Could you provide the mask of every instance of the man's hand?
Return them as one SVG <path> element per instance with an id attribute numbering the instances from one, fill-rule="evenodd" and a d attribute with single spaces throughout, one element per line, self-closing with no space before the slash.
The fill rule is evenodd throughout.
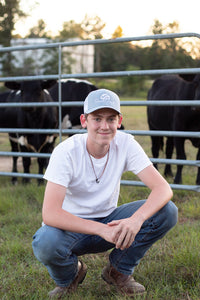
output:
<path id="1" fill-rule="evenodd" d="M 107 224 L 111 229 L 112 226 L 112 238 L 113 242 L 116 246 L 117 250 L 118 248 L 122 250 L 123 250 L 130 247 L 134 241 L 135 239 L 136 234 L 138 233 L 141 227 L 143 222 L 137 219 L 136 221 L 133 217 L 130 218 L 128 218 L 120 220 L 115 220 Z"/>

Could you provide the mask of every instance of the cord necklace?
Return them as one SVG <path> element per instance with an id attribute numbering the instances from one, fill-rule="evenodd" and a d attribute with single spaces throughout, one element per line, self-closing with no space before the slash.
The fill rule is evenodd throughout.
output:
<path id="1" fill-rule="evenodd" d="M 99 177 L 97 176 L 94 166 L 91 155 L 88 150 L 87 150 L 91 163 L 92 167 L 96 180 L 95 179 L 96 183 L 99 183 L 100 181 L 100 179 L 103 175 L 107 165 L 109 157 L 109 152 L 110 146 L 107 153 L 107 157 L 106 162 L 102 171 Z"/>

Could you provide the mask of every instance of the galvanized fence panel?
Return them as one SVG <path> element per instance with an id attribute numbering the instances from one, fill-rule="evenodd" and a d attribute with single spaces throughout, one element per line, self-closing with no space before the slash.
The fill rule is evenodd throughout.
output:
<path id="1" fill-rule="evenodd" d="M 87 73 L 65 74 L 61 74 L 61 68 L 62 48 L 66 47 L 82 45 L 90 45 L 116 43 L 150 40 L 167 39 L 190 37 L 200 38 L 200 34 L 195 33 L 191 33 L 184 33 L 162 34 L 134 37 L 110 39 L 88 40 L 70 42 L 54 43 L 21 46 L 0 48 L 0 52 L 23 51 L 37 49 L 58 48 L 59 57 L 58 58 L 58 73 L 54 75 L 17 76 L 3 77 L 0 78 L 0 82 L 13 81 L 13 80 L 18 81 L 57 79 L 59 84 L 59 95 L 58 102 L 46 103 L 35 103 L 31 102 L 27 103 L 0 103 L 0 107 L 13 107 L 17 106 L 21 107 L 42 106 L 57 106 L 59 109 L 59 124 L 58 129 L 32 129 L 0 128 L 0 132 L 5 133 L 36 133 L 57 134 L 61 142 L 63 134 L 73 134 L 87 132 L 83 129 L 62 129 L 61 124 L 62 123 L 61 110 L 63 106 L 82 106 L 83 102 L 76 101 L 62 102 L 61 87 L 61 80 L 75 78 L 73 79 L 96 78 L 121 77 L 124 76 L 136 76 L 174 74 L 187 74 L 200 73 L 200 68 L 190 68 L 166 69 L 148 70 L 126 71 L 104 72 Z M 176 106 L 180 105 L 185 106 L 192 106 L 190 105 L 200 106 L 200 101 L 188 101 L 184 100 L 178 101 L 137 101 L 132 101 L 130 98 L 130 101 L 122 101 L 121 106 L 148 106 L 152 105 L 159 106 Z M 153 136 L 183 136 L 200 138 L 200 132 L 151 131 L 124 130 L 127 132 L 134 135 Z M 166 164 L 187 165 L 199 167 L 200 165 L 200 161 L 195 161 L 171 159 L 155 159 L 151 158 L 151 161 L 154 162 Z M 0 151 L 0 156 L 25 157 L 50 157 L 50 153 L 10 152 L 4 151 Z M 8 172 L 0 172 L 0 176 L 11 176 L 31 178 L 36 178 L 38 179 L 44 176 L 40 174 L 31 174 Z M 172 189 L 189 190 L 200 192 L 200 186 L 194 185 L 171 184 Z M 121 180 L 121 184 L 135 186 L 144 186 L 143 182 L 128 180 Z"/>

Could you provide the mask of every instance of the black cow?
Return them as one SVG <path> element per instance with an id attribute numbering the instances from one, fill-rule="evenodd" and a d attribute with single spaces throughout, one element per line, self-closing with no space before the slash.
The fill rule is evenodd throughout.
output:
<path id="1" fill-rule="evenodd" d="M 54 107 L 42 107 L 12 107 L 0 108 L 0 128 L 11 128 L 44 129 L 51 129 L 57 127 L 57 109 Z M 34 81 L 13 82 L 15 81 L 5 83 L 6 87 L 12 90 L 12 91 L 2 94 L 1 102 L 48 102 L 53 100 L 47 90 L 57 82 L 53 80 L 42 81 L 38 80 Z M 33 133 L 29 134 L 25 133 L 19 133 L 17 134 L 9 133 L 9 137 L 12 151 L 33 152 L 51 153 L 53 149 L 55 140 L 55 136 L 50 136 L 47 134 L 41 134 Z M 43 174 L 44 168 L 46 168 L 48 162 L 48 158 L 38 158 L 39 174 Z M 29 173 L 31 161 L 30 157 L 23 157 L 23 165 L 25 173 Z M 13 166 L 12 171 L 17 173 L 17 157 L 13 157 Z M 12 182 L 16 183 L 17 179 L 12 177 Z M 23 178 L 23 182 L 28 182 L 28 178 Z M 39 178 L 38 183 L 43 182 Z M 7 96 L 5 100 L 5 96 Z"/>
<path id="2" fill-rule="evenodd" d="M 92 91 L 96 90 L 97 88 L 96 86 L 91 83 L 87 81 L 74 79 L 71 79 L 67 80 L 62 80 L 61 83 L 61 89 L 62 101 L 84 101 L 88 94 Z M 68 125 L 63 127 L 71 128 L 69 127 L 80 125 L 80 116 L 83 112 L 83 107 L 81 106 L 75 106 L 71 107 L 63 106 L 62 109 L 62 121 L 66 115 L 67 117 L 68 115 L 68 121 L 69 121 Z M 48 90 L 49 91 L 54 101 L 58 101 L 59 90 L 59 86 L 58 83 Z"/>
<path id="3" fill-rule="evenodd" d="M 200 112 L 199 107 L 187 106 L 149 106 L 147 109 L 147 113 L 149 128 L 151 130 L 183 131 L 200 131 Z M 148 93 L 148 100 L 200 100 L 200 75 L 198 75 L 182 77 L 177 75 L 165 75 L 155 80 L 151 88 Z M 166 158 L 171 158 L 173 152 L 173 148 L 175 145 L 177 159 L 186 159 L 184 147 L 185 140 L 188 139 L 192 142 L 193 146 L 198 148 L 196 160 L 200 159 L 200 138 L 180 137 L 167 137 Z M 159 154 L 159 150 L 163 145 L 163 137 L 152 136 L 152 154 L 154 158 L 158 158 Z M 174 183 L 182 183 L 182 165 L 178 165 Z M 165 175 L 172 175 L 170 165 L 166 165 L 165 170 Z M 200 168 L 198 168 L 198 172 L 196 180 L 196 184 L 200 185 Z"/>

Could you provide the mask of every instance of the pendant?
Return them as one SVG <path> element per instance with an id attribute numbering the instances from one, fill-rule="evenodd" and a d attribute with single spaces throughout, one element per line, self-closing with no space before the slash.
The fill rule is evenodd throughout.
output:
<path id="1" fill-rule="evenodd" d="M 99 183 L 100 182 L 99 178 L 96 178 L 96 183 Z"/>

